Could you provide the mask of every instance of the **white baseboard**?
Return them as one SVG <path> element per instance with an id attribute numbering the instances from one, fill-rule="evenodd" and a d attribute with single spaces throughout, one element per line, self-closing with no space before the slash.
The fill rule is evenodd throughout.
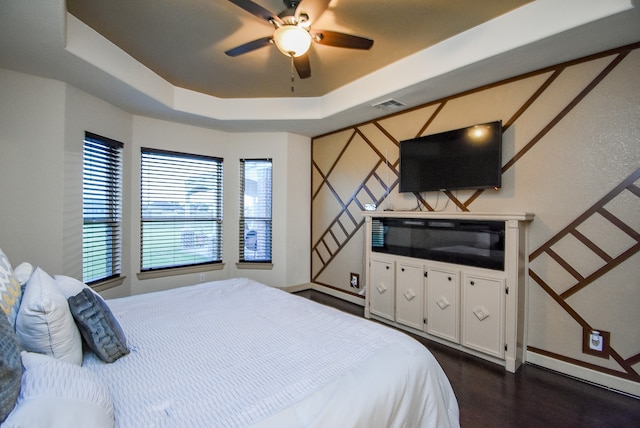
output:
<path id="1" fill-rule="evenodd" d="M 365 302 L 365 299 L 361 297 L 351 295 L 351 294 L 315 283 L 311 283 L 311 289 L 324 293 L 361 306 L 364 306 Z"/>
<path id="2" fill-rule="evenodd" d="M 350 294 L 330 287 L 324 286 L 320 284 L 310 282 L 302 284 L 283 287 L 281 289 L 290 293 L 294 293 L 310 289 L 321 292 L 328 295 L 362 306 L 364 306 L 365 302 L 364 298 L 355 296 Z"/>
<path id="3" fill-rule="evenodd" d="M 301 291 L 314 288 L 312 283 L 302 283 L 304 284 L 293 285 L 289 286 L 281 287 L 281 289 L 290 293 L 295 293 Z"/>
<path id="4" fill-rule="evenodd" d="M 528 351 L 527 350 L 526 359 L 528 363 L 536 365 L 580 379 L 614 391 L 630 395 L 640 399 L 640 383 L 635 382 L 623 379 L 593 370 Z"/>

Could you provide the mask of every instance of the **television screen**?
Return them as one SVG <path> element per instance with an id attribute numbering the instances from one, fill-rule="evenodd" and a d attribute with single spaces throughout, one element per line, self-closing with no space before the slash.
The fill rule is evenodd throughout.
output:
<path id="1" fill-rule="evenodd" d="M 403 141 L 400 143 L 399 192 L 415 192 L 466 189 L 501 188 L 502 138 L 502 125 L 501 120 Z"/>

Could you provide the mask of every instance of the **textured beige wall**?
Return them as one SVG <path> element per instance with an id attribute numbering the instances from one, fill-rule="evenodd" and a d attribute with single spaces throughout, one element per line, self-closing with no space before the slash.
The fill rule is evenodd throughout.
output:
<path id="1" fill-rule="evenodd" d="M 378 203 L 378 209 L 413 210 L 419 203 L 412 194 L 398 194 L 397 187 L 398 144 L 400 140 L 499 119 L 506 125 L 503 141 L 503 166 L 517 158 L 503 174 L 503 185 L 499 191 L 485 191 L 476 199 L 470 199 L 474 191 L 454 191 L 451 195 L 472 212 L 531 212 L 536 216 L 529 228 L 529 255 L 580 217 L 640 167 L 640 49 L 634 49 L 626 55 L 614 52 L 512 79 L 459 96 L 455 95 L 408 112 L 397 114 L 314 139 L 312 151 L 312 234 L 311 277 L 314 282 L 353 293 L 348 283 L 349 273 L 354 271 L 364 277 L 362 216 L 358 211 L 367 203 Z M 565 263 L 564 267 L 548 251 L 535 258 L 530 267 L 549 289 L 530 278 L 528 294 L 528 347 L 550 358 L 591 369 L 639 385 L 640 355 L 640 278 L 640 193 L 637 180 L 634 186 L 615 195 L 604 207 L 618 218 L 623 226 L 616 226 L 596 212 L 576 227 L 578 231 L 607 253 L 604 259 L 570 234 L 550 247 Z M 584 325 L 611 332 L 612 355 L 607 359 L 582 353 L 582 334 Z M 441 192 L 427 192 L 420 194 L 431 209 L 438 211 L 460 211 L 451 198 Z M 557 297 L 583 279 L 598 275 L 599 269 L 605 273 L 574 294 L 560 301 Z"/>

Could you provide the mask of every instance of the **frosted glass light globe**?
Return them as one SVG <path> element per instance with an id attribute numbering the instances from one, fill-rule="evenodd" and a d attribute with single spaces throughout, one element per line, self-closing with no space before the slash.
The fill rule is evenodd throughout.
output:
<path id="1" fill-rule="evenodd" d="M 307 30 L 294 25 L 285 25 L 276 29 L 273 36 L 274 42 L 280 51 L 287 56 L 298 57 L 306 53 L 310 47 L 311 43 L 311 36 Z"/>

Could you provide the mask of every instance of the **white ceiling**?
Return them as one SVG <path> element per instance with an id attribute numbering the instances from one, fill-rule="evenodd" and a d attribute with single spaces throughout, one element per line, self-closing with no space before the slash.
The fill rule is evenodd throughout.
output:
<path id="1" fill-rule="evenodd" d="M 68 0 L 69 14 L 64 0 L 3 0 L 0 4 L 0 67 L 64 81 L 134 114 L 138 114 L 234 132 L 288 132 L 314 136 L 391 113 L 371 105 L 393 98 L 411 107 L 495 81 L 601 51 L 640 41 L 640 14 L 634 0 L 497 0 L 480 2 L 460 0 L 333 0 L 325 13 L 313 25 L 314 29 L 336 30 L 375 39 L 374 46 L 369 52 L 314 45 L 310 53 L 312 77 L 304 80 L 295 79 L 295 93 L 290 92 L 290 61 L 271 46 L 231 59 L 223 51 L 254 39 L 270 35 L 271 27 L 227 0 Z M 253 0 L 265 8 L 277 12 L 285 8 L 280 0 Z"/>

